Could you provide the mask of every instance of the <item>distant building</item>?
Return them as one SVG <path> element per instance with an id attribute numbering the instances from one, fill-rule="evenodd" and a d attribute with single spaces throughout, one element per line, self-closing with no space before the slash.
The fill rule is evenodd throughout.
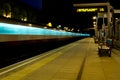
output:
<path id="1" fill-rule="evenodd" d="M 0 0 L 0 17 L 14 19 L 15 20 L 29 22 L 37 23 L 38 11 L 32 8 L 31 6 L 27 5 L 26 4 L 21 2 L 17 0 Z"/>

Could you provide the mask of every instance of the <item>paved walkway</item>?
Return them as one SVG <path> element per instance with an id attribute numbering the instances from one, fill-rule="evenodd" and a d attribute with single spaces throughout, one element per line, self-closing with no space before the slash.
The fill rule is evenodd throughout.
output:
<path id="1" fill-rule="evenodd" d="M 96 51 L 94 50 L 97 50 L 93 47 L 91 47 L 91 49 L 92 53 L 89 53 L 87 56 L 85 64 L 83 71 L 82 77 L 81 80 L 120 80 L 120 51 L 119 51 L 115 49 L 112 50 L 112 57 L 105 56 L 101 57 L 100 58 L 97 54 L 96 56 Z"/>
<path id="2" fill-rule="evenodd" d="M 17 68 L 13 70 L 6 72 L 2 70 L 6 70 L 6 69 L 0 70 L 5 74 L 0 74 L 0 80 L 120 80 L 120 53 L 118 50 L 114 49 L 113 49 L 112 53 L 112 57 L 105 56 L 101 57 L 98 56 L 97 48 L 97 44 L 94 43 L 93 38 L 86 38 L 67 45 L 45 53 L 41 55 L 37 56 L 38 59 L 28 64 Z M 23 65 L 22 63 L 17 65 Z M 27 61 L 34 60 L 32 59 L 31 59 Z M 36 57 L 33 58 L 36 59 Z M 7 67 L 8 71 L 9 69 Z M 24 61 L 23 63 L 25 64 Z M 43 56 L 45 57 L 42 57 Z M 11 67 L 10 68 L 11 70 Z"/>

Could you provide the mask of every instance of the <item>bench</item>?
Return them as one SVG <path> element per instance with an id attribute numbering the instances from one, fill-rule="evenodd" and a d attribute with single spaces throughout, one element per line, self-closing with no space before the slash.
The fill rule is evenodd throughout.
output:
<path id="1" fill-rule="evenodd" d="M 107 55 L 107 56 L 111 57 L 111 52 L 113 43 L 113 39 L 108 39 L 107 38 L 106 43 L 99 43 L 98 46 L 98 54 L 100 57 L 103 56 Z"/>

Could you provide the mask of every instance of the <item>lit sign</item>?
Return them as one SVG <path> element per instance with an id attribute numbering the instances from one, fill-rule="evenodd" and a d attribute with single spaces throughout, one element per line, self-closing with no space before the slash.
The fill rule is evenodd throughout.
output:
<path id="1" fill-rule="evenodd" d="M 78 7 L 77 12 L 104 12 L 106 10 L 103 8 L 79 8 Z"/>

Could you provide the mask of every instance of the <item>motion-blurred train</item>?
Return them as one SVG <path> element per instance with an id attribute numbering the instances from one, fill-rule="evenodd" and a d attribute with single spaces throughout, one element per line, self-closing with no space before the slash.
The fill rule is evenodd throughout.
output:
<path id="1" fill-rule="evenodd" d="M 34 25 L 34 27 L 32 24 L 30 25 L 26 23 L 24 25 L 19 22 L 17 23 L 18 22 L 1 21 L 0 22 L 0 67 L 3 67 L 11 64 L 25 59 L 42 53 L 44 52 L 58 47 L 69 43 L 75 41 L 84 37 L 87 37 L 91 35 L 87 34 L 84 34 L 69 32 L 62 31 L 49 29 L 40 28 L 40 27 Z"/>

